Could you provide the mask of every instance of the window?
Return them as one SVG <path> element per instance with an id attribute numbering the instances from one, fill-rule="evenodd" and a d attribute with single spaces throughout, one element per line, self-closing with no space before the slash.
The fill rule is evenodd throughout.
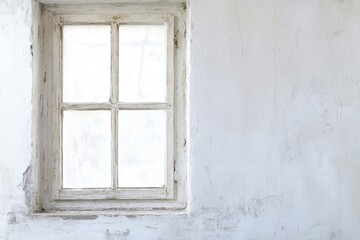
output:
<path id="1" fill-rule="evenodd" d="M 186 207 L 186 108 L 185 101 L 186 77 L 185 60 L 186 56 L 185 23 L 186 18 L 184 5 L 176 3 L 166 4 L 148 4 L 144 4 L 56 5 L 41 4 L 41 14 L 39 30 L 39 73 L 36 93 L 40 96 L 36 103 L 38 111 L 37 128 L 37 148 L 39 153 L 36 157 L 40 178 L 37 185 L 38 201 L 38 208 L 45 212 L 124 210 L 142 211 L 182 209 Z"/>

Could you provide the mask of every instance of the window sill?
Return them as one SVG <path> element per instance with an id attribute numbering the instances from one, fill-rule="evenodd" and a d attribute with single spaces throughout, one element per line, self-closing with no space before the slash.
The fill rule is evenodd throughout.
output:
<path id="1" fill-rule="evenodd" d="M 100 216 L 119 217 L 123 216 L 127 217 L 146 216 L 160 216 L 169 215 L 186 216 L 188 213 L 187 208 L 182 209 L 172 209 L 174 210 L 168 209 L 164 210 L 160 209 L 152 210 L 119 210 L 85 211 L 55 211 L 33 212 L 31 215 L 35 217 L 56 217 L 76 219 L 95 219 Z"/>

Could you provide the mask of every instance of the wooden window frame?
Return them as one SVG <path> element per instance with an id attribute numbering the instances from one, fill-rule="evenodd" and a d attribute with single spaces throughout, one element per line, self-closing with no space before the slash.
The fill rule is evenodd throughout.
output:
<path id="1" fill-rule="evenodd" d="M 186 141 L 187 137 L 186 84 L 186 7 L 181 3 L 96 4 L 43 4 L 39 3 L 40 23 L 38 27 L 39 68 L 35 93 L 40 96 L 39 101 L 35 103 L 40 115 L 37 120 L 38 125 L 36 133 L 37 144 L 36 148 L 40 154 L 35 158 L 40 176 L 36 190 L 38 212 L 87 212 L 102 211 L 121 212 L 167 210 L 180 210 L 186 208 L 187 198 L 187 160 Z M 112 171 L 112 184 L 111 189 L 63 189 L 61 185 L 62 143 L 62 114 L 63 110 L 111 110 L 111 126 L 112 132 L 111 143 L 113 151 L 111 159 Z M 165 184 L 165 188 L 118 188 L 117 173 L 117 110 L 149 110 L 152 109 L 167 110 L 167 158 Z M 167 24 L 167 103 L 124 103 L 118 102 L 118 48 L 119 44 L 118 33 L 120 24 Z M 62 26 L 73 24 L 106 24 L 111 26 L 111 86 L 110 101 L 102 103 L 62 103 Z"/>

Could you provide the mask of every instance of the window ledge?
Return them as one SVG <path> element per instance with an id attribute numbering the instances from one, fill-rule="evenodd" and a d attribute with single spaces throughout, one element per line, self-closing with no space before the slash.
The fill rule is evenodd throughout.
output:
<path id="1" fill-rule="evenodd" d="M 159 209 L 153 210 L 119 210 L 85 211 L 55 211 L 33 212 L 31 215 L 35 217 L 60 217 L 76 219 L 95 219 L 101 216 L 117 217 L 120 216 L 132 217 L 141 216 L 159 216 L 170 215 L 185 216 L 189 214 L 186 208 L 183 209 L 172 209 L 174 210 L 169 209 L 163 210 Z"/>

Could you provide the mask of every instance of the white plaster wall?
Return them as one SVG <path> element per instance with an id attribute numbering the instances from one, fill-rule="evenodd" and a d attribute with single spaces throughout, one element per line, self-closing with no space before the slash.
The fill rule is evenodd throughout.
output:
<path id="1" fill-rule="evenodd" d="M 0 239 L 125 239 L 129 240 L 158 239 L 214 239 L 267 240 L 271 239 L 296 240 L 355 240 L 360 238 L 360 0 L 191 0 L 191 19 L 190 130 L 190 180 L 189 215 L 126 217 L 101 217 L 86 220 L 28 216 L 23 185 L 23 174 L 31 161 L 31 96 L 32 76 L 30 47 L 31 43 L 31 0 L 0 0 Z"/>

